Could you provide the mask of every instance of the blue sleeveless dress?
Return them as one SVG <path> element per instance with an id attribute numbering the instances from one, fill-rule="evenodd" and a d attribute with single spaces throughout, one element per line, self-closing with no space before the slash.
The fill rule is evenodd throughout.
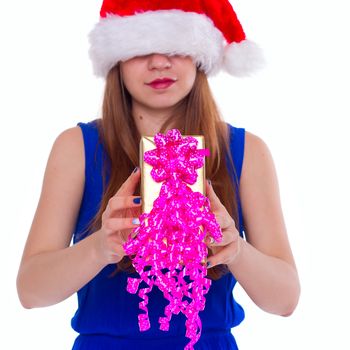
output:
<path id="1" fill-rule="evenodd" d="M 78 300 L 78 308 L 71 322 L 72 328 L 79 333 L 73 345 L 73 350 L 183 350 L 190 340 L 185 337 L 185 316 L 181 313 L 172 317 L 169 331 L 161 331 L 159 327 L 158 318 L 164 316 L 163 311 L 168 303 L 156 286 L 149 294 L 149 315 L 151 327 L 148 331 L 140 332 L 138 324 L 139 304 L 141 300 L 138 295 L 127 293 L 126 288 L 128 277 L 137 277 L 137 273 L 129 274 L 121 272 L 111 278 L 110 276 L 115 270 L 115 264 L 108 265 L 89 282 L 77 292 Z M 244 310 L 234 299 L 232 293 L 236 280 L 232 274 L 228 273 L 218 280 L 213 282 L 206 296 L 205 310 L 199 313 L 202 323 L 202 333 L 200 339 L 194 346 L 194 350 L 231 350 L 238 349 L 234 338 L 230 330 L 239 324 L 244 318 Z M 85 187 L 80 210 L 73 238 L 74 244 L 83 238 L 79 233 L 83 232 L 90 219 L 95 215 L 99 207 L 102 196 L 102 181 L 101 172 L 104 148 L 99 141 L 96 120 L 88 123 L 78 123 L 82 131 L 85 149 Z M 243 158 L 245 129 L 230 126 L 230 147 L 236 169 L 238 180 L 240 177 Z M 238 202 L 240 221 L 240 232 L 243 236 L 243 221 L 240 203 Z"/>

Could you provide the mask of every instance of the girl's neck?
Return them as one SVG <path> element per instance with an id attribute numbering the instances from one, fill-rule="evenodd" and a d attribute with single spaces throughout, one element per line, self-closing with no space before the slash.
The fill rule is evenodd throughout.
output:
<path id="1" fill-rule="evenodd" d="M 160 131 L 160 129 L 164 122 L 168 119 L 172 112 L 168 109 L 160 109 L 154 110 L 139 108 L 133 108 L 132 113 L 133 119 L 134 117 L 135 124 L 140 134 L 146 136 L 153 136 Z"/>

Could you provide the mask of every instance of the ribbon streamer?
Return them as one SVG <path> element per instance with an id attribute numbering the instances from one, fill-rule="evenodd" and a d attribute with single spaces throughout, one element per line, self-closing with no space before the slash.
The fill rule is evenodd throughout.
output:
<path id="1" fill-rule="evenodd" d="M 148 213 L 143 213 L 140 217 L 140 225 L 134 229 L 128 240 L 123 246 L 125 251 L 132 259 L 133 265 L 141 278 L 128 278 L 127 291 L 132 294 L 136 294 L 143 280 L 149 287 L 140 289 L 138 294 L 143 301 L 138 305 L 143 312 L 138 317 L 140 331 L 146 331 L 151 327 L 148 314 L 148 293 L 156 286 L 162 291 L 164 296 L 169 302 L 164 311 L 165 316 L 159 318 L 160 329 L 168 332 L 172 315 L 182 312 L 186 317 L 186 336 L 191 341 L 186 345 L 185 350 L 193 350 L 193 346 L 200 338 L 202 326 L 199 314 L 205 307 L 205 296 L 211 285 L 211 280 L 207 278 L 207 269 L 205 264 L 208 252 L 204 239 L 207 234 L 218 242 L 222 241 L 222 233 L 214 215 L 210 210 L 210 203 L 207 197 L 198 192 L 193 192 L 189 186 L 197 181 L 197 174 L 196 170 L 204 166 L 204 157 L 209 155 L 209 149 L 197 149 L 198 142 L 193 136 L 183 137 L 178 129 L 171 129 L 164 135 L 160 133 L 156 134 L 154 138 L 156 148 L 144 153 L 144 161 L 152 166 L 151 177 L 157 182 L 162 182 L 159 197 L 154 201 L 152 210 Z"/>

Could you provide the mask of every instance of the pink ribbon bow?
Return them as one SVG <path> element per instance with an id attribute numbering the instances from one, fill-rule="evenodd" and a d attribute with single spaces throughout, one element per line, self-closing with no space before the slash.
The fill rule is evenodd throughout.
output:
<path id="1" fill-rule="evenodd" d="M 193 136 L 183 137 L 178 129 L 171 129 L 164 135 L 160 133 L 156 134 L 154 138 L 156 149 L 144 153 L 144 161 L 154 167 L 150 173 L 155 182 L 163 182 L 159 196 L 154 202 L 150 213 L 143 213 L 140 217 L 140 225 L 133 230 L 136 235 L 131 234 L 128 241 L 123 245 L 126 254 L 133 257 L 133 265 L 141 278 L 128 278 L 127 292 L 136 294 L 142 280 L 149 286 L 140 290 L 139 295 L 143 300 L 140 304 L 140 309 L 144 311 L 138 317 L 140 331 L 147 331 L 150 327 L 147 304 L 148 304 L 148 294 L 155 284 L 169 302 L 164 311 L 165 316 L 159 318 L 160 330 L 168 331 L 172 315 L 181 312 L 186 316 L 186 336 L 191 341 L 186 345 L 185 350 L 193 350 L 193 346 L 200 338 L 202 326 L 198 313 L 205 308 L 205 295 L 209 290 L 212 281 L 206 277 L 207 271 L 205 263 L 208 254 L 208 250 L 204 240 L 207 233 L 217 241 L 221 242 L 222 236 L 220 227 L 216 220 L 215 216 L 210 210 L 209 199 L 199 192 L 193 192 L 189 186 L 195 183 L 198 177 L 196 170 L 204 166 L 204 157 L 209 155 L 209 149 L 197 149 L 198 142 Z"/>

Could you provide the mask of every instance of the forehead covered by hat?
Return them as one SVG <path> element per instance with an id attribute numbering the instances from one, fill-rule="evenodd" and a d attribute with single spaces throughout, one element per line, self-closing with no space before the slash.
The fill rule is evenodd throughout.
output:
<path id="1" fill-rule="evenodd" d="M 246 36 L 234 10 L 228 0 L 104 0 L 100 12 L 100 18 L 89 35 L 90 48 L 89 53 L 95 75 L 101 77 L 106 77 L 110 69 L 119 61 L 125 61 L 133 57 L 147 55 L 152 53 L 191 56 L 198 67 L 209 76 L 215 75 L 222 69 L 234 76 L 247 76 L 259 69 L 263 66 L 264 60 L 261 49 L 252 40 L 247 40 Z"/>

